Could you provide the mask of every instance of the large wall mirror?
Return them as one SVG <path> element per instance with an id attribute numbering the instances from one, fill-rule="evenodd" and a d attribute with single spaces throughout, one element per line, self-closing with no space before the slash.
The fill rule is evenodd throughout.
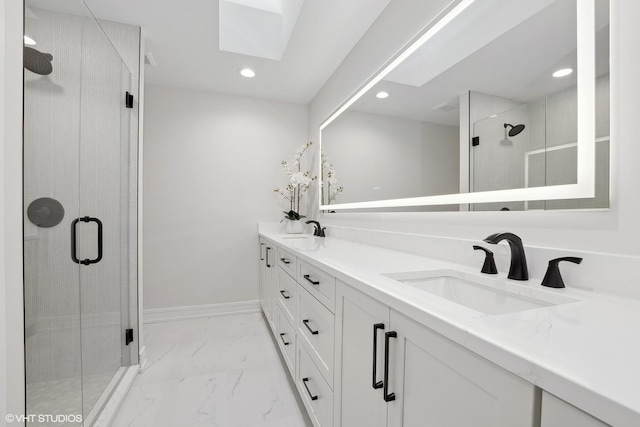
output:
<path id="1" fill-rule="evenodd" d="M 422 33 L 338 109 L 321 125 L 322 173 L 321 210 L 345 209 L 458 210 L 519 210 L 605 208 L 609 207 L 609 0 L 543 0 L 529 1 L 497 0 L 442 1 L 444 9 Z"/>

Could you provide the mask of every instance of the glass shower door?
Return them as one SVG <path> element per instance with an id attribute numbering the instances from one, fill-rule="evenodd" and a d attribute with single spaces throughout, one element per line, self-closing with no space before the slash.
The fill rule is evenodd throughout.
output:
<path id="1" fill-rule="evenodd" d="M 128 327 L 128 252 L 130 211 L 128 193 L 129 183 L 129 110 L 125 104 L 126 93 L 130 91 L 131 75 L 97 22 L 92 19 L 85 19 L 82 27 L 81 64 L 79 202 L 80 215 L 85 218 L 78 227 L 77 240 L 80 257 L 99 261 L 80 269 L 80 298 L 82 354 L 83 413 L 88 421 L 92 421 L 102 408 L 124 372 L 122 367 L 129 364 L 125 340 L 125 331 Z"/>
<path id="2" fill-rule="evenodd" d="M 91 426 L 123 376 L 126 366 L 137 363 L 137 350 L 126 342 L 126 330 L 136 324 L 135 308 L 136 218 L 136 174 L 131 172 L 137 161 L 137 148 L 131 143 L 133 110 L 126 106 L 126 93 L 131 92 L 132 76 L 119 55 L 82 0 L 64 1 L 26 0 L 25 5 L 25 33 L 37 43 L 25 49 L 24 94 L 24 225 L 26 395 L 26 413 L 32 415 L 67 416 L 63 419 L 29 420 L 28 426 Z"/>

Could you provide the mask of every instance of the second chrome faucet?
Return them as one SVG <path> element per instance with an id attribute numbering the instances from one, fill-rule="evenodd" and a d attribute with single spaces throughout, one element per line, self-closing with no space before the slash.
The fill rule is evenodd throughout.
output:
<path id="1" fill-rule="evenodd" d="M 508 275 L 509 279 L 524 281 L 529 279 L 528 271 L 524 248 L 521 239 L 515 234 L 508 232 L 499 232 L 491 235 L 485 238 L 484 241 L 491 244 L 496 244 L 505 239 L 509 244 L 511 252 L 511 258 L 510 267 Z"/>

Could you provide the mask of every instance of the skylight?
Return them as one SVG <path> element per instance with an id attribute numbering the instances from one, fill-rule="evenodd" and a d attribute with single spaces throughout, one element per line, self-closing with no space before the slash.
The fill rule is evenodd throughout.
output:
<path id="1" fill-rule="evenodd" d="M 275 60 L 281 60 L 283 56 L 299 15 L 304 0 L 219 0 L 219 50 Z"/>

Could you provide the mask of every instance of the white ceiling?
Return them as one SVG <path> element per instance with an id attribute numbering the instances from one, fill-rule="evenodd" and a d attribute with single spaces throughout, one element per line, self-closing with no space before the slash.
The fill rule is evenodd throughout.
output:
<path id="1" fill-rule="evenodd" d="M 310 102 L 322 86 L 391 0 L 305 0 L 288 45 L 280 61 L 220 51 L 218 31 L 219 9 L 218 0 L 85 0 L 96 18 L 143 26 L 146 42 L 145 52 L 152 52 L 158 67 L 146 66 L 145 83 L 195 89 L 231 94 L 273 99 L 306 104 Z M 257 75 L 252 79 L 242 78 L 237 72 L 246 66 L 255 70 Z"/>

